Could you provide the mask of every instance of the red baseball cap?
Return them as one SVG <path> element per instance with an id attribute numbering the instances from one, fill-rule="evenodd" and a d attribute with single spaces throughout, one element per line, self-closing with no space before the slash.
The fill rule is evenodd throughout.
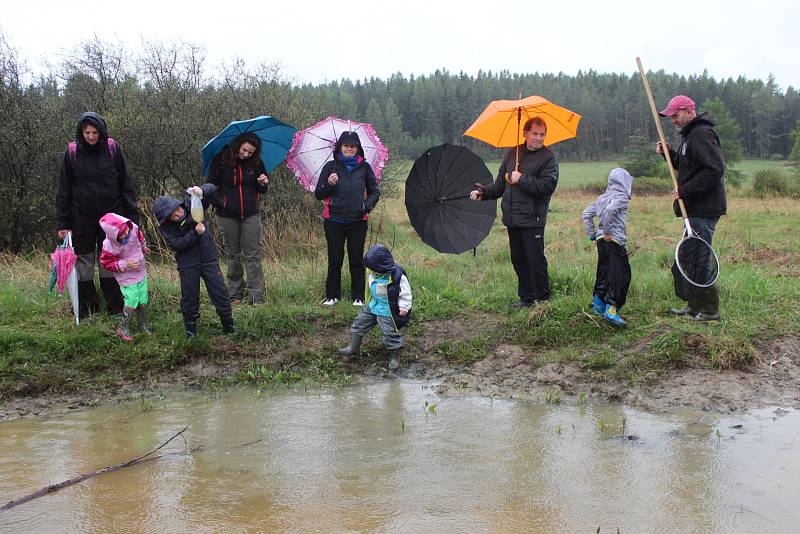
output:
<path id="1" fill-rule="evenodd" d="M 695 110 L 696 106 L 694 101 L 690 98 L 684 95 L 677 95 L 670 100 L 667 107 L 663 110 L 659 112 L 659 115 L 663 117 L 671 117 L 681 109 L 690 110 Z"/>

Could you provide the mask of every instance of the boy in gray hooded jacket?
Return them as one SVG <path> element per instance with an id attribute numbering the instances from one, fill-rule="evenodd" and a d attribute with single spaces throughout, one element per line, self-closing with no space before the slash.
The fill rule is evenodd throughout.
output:
<path id="1" fill-rule="evenodd" d="M 607 190 L 583 211 L 582 218 L 589 240 L 596 241 L 598 253 L 597 271 L 593 297 L 592 310 L 614 326 L 622 328 L 627 326 L 626 321 L 620 317 L 619 310 L 625 303 L 631 279 L 631 271 L 625 246 L 627 241 L 626 226 L 628 203 L 631 197 L 632 176 L 623 168 L 615 168 L 609 173 Z M 594 217 L 599 218 L 599 228 L 595 227 Z"/>

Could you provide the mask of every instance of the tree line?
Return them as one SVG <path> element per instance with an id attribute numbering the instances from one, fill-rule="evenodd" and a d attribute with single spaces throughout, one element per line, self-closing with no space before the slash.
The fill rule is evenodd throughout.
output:
<path id="1" fill-rule="evenodd" d="M 446 142 L 467 145 L 486 158 L 499 158 L 499 151 L 461 135 L 491 100 L 538 94 L 583 115 L 578 137 L 555 146 L 561 160 L 620 158 L 635 143 L 653 143 L 656 133 L 638 75 L 581 72 L 574 76 L 562 74 L 523 74 L 480 72 L 476 76 L 439 70 L 429 75 L 392 75 L 388 79 L 342 80 L 319 84 L 292 84 L 274 64 L 251 65 L 236 59 L 215 70 L 208 65 L 203 48 L 190 43 L 146 41 L 135 50 L 94 38 L 80 44 L 46 72 L 32 73 L 13 46 L 0 33 L 0 177 L 0 194 L 5 201 L 0 216 L 0 250 L 15 252 L 37 245 L 52 246 L 56 181 L 66 144 L 75 137 L 77 119 L 87 109 L 105 116 L 111 133 L 124 149 L 137 191 L 144 206 L 158 194 L 178 194 L 185 186 L 202 181 L 199 149 L 229 122 L 266 113 L 302 129 L 328 115 L 371 122 L 396 159 L 417 157 L 428 147 Z M 765 81 L 742 78 L 717 80 L 707 74 L 684 76 L 659 71 L 648 74 L 657 102 L 664 103 L 674 94 L 686 93 L 699 103 L 711 102 L 730 117 L 742 154 L 754 157 L 785 157 L 793 151 L 792 131 L 800 117 L 800 97 L 792 86 L 783 91 L 771 77 Z M 300 225 L 314 224 L 317 205 L 302 191 L 286 168 L 280 167 L 273 173 L 264 229 L 270 243 L 279 243 Z"/>

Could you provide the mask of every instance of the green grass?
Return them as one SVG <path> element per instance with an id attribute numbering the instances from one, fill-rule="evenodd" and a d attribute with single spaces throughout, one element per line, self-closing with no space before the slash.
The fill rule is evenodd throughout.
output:
<path id="1" fill-rule="evenodd" d="M 554 299 L 551 305 L 512 312 L 508 305 L 516 299 L 516 278 L 509 260 L 507 234 L 499 220 L 475 254 L 442 255 L 422 243 L 408 224 L 402 198 L 382 199 L 370 220 L 374 229 L 382 223 L 383 233 L 374 239 L 391 244 L 396 258 L 408 270 L 414 294 L 414 320 L 407 333 L 419 337 L 445 319 L 466 324 L 461 334 L 442 332 L 428 359 L 446 364 L 468 365 L 488 355 L 500 343 L 519 344 L 535 357 L 535 364 L 563 361 L 576 362 L 590 377 L 636 381 L 644 372 L 698 365 L 739 368 L 755 360 L 758 342 L 800 331 L 800 240 L 796 239 L 796 223 L 800 218 L 800 200 L 760 199 L 731 195 L 728 217 L 721 220 L 714 240 L 722 266 L 720 281 L 723 321 L 707 325 L 669 318 L 663 312 L 675 303 L 668 266 L 682 227 L 672 215 L 669 196 L 633 197 L 627 224 L 633 279 L 627 305 L 621 311 L 631 326 L 623 332 L 611 329 L 589 313 L 596 258 L 595 248 L 583 233 L 579 213 L 594 197 L 565 187 L 555 194 L 545 239 Z M 347 329 L 357 310 L 344 304 L 329 309 L 321 307 L 326 266 L 324 237 L 320 228 L 316 235 L 316 253 L 265 263 L 268 292 L 265 306 L 239 306 L 234 311 L 239 334 L 226 338 L 208 301 L 204 295 L 197 341 L 185 341 L 179 309 L 178 277 L 170 258 L 150 264 L 153 337 L 137 335 L 133 344 L 122 343 L 113 336 L 115 320 L 100 316 L 75 327 L 66 300 L 47 294 L 47 256 L 41 253 L 24 256 L 0 256 L 0 395 L 72 391 L 118 384 L 120 380 L 140 379 L 168 371 L 199 357 L 222 363 L 234 359 L 252 363 L 253 376 L 241 373 L 233 380 L 263 386 L 270 384 L 343 384 L 348 376 L 333 358 L 337 344 L 347 341 Z M 583 164 L 574 174 L 608 171 L 609 163 Z M 490 328 L 480 324 L 487 317 L 493 321 Z M 418 350 L 412 342 L 407 351 Z"/>

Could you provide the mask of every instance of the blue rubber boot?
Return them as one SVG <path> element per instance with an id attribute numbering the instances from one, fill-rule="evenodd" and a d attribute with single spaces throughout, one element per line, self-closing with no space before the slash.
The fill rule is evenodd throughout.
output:
<path id="1" fill-rule="evenodd" d="M 599 315 L 603 314 L 605 310 L 605 304 L 603 300 L 599 296 L 595 294 L 593 297 L 593 301 L 591 306 L 591 310 L 595 313 Z"/>
<path id="2" fill-rule="evenodd" d="M 627 322 L 621 318 L 619 314 L 616 306 L 607 304 L 605 307 L 605 310 L 603 314 L 603 319 L 610 324 L 618 328 L 627 328 Z"/>

